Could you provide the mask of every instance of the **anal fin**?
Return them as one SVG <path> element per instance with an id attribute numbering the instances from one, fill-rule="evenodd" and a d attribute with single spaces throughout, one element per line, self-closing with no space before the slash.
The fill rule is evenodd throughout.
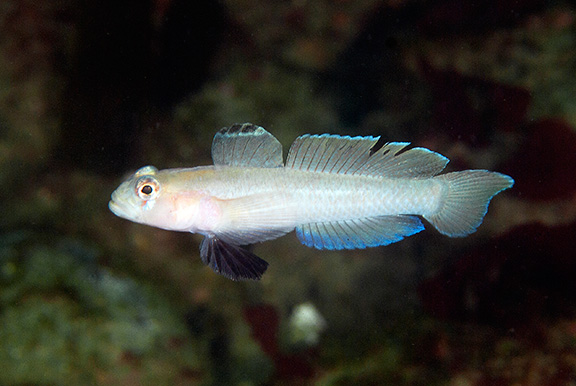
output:
<path id="1" fill-rule="evenodd" d="M 212 268 L 215 272 L 235 281 L 242 280 L 259 280 L 268 267 L 268 263 L 246 249 L 239 246 L 225 242 L 215 237 L 206 236 L 203 240 L 200 246 L 200 255 L 203 263 Z"/>
<path id="2" fill-rule="evenodd" d="M 336 250 L 345 249 L 358 249 L 386 245 L 399 241 L 405 237 L 410 236 L 423 230 L 424 226 L 418 217 L 405 215 L 382 216 L 331 222 L 313 223 L 301 225 L 296 228 L 297 237 L 304 245 L 320 249 Z"/>

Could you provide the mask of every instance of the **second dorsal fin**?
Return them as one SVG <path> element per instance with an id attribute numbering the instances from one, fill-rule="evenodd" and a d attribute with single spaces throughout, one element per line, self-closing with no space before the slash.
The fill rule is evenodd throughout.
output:
<path id="1" fill-rule="evenodd" d="M 366 175 L 393 177 L 431 177 L 443 170 L 449 160 L 445 157 L 427 149 L 418 147 L 406 149 L 409 143 L 403 142 L 390 142 L 375 151 L 374 149 L 379 137 L 354 137 L 324 134 L 320 135 L 306 135 L 296 138 L 289 151 L 286 167 L 301 170 L 328 173 Z"/>
<path id="2" fill-rule="evenodd" d="M 283 166 L 282 147 L 278 140 L 263 128 L 249 123 L 237 124 L 227 128 L 223 128 L 217 132 L 213 140 L 212 147 L 212 158 L 215 165 L 238 166 L 271 168 Z"/>

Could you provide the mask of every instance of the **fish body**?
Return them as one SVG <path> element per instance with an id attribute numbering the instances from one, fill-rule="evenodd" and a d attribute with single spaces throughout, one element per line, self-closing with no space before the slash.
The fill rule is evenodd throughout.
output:
<path id="1" fill-rule="evenodd" d="M 280 143 L 263 128 L 250 124 L 242 124 L 220 130 L 215 136 L 212 148 L 213 166 L 160 170 L 149 166 L 140 169 L 113 192 L 109 207 L 117 215 L 132 221 L 169 230 L 198 233 L 205 236 L 200 248 L 202 260 L 217 272 L 234 280 L 259 279 L 267 267 L 267 263 L 241 246 L 277 238 L 294 230 L 302 244 L 320 249 L 350 249 L 371 247 L 393 243 L 424 229 L 420 216 L 432 223 L 441 233 L 454 237 L 467 235 L 475 231 L 482 221 L 491 198 L 499 192 L 512 186 L 514 180 L 503 174 L 478 169 L 438 175 L 449 161 L 446 157 L 424 148 L 407 149 L 408 143 L 391 142 L 376 150 L 377 137 L 345 137 L 334 135 L 304 135 L 297 138 L 291 147 L 285 165 Z"/>

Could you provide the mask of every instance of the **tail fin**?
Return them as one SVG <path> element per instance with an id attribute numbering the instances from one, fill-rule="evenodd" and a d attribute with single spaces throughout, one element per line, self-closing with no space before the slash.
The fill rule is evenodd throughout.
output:
<path id="1" fill-rule="evenodd" d="M 465 171 L 449 173 L 434 177 L 435 179 L 444 180 L 447 184 L 446 196 L 438 211 L 433 214 L 423 216 L 434 225 L 439 232 L 451 237 L 462 237 L 474 232 L 482 222 L 487 210 L 490 200 L 501 191 L 509 188 L 514 184 L 514 180 L 509 176 L 495 172 L 483 170 L 469 170 Z"/>

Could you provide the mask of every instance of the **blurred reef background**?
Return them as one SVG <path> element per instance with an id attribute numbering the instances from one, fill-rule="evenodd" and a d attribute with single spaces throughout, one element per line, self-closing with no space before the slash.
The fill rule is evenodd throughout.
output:
<path id="1" fill-rule="evenodd" d="M 330 1 L 178 0 L 84 2 L 73 0 L 3 0 L 0 11 L 0 385 L 576 385 L 576 256 L 573 242 L 576 226 L 576 10 L 569 1 L 345 0 Z M 148 163 L 160 168 L 210 164 L 211 138 L 220 127 L 249 121 L 269 129 L 287 148 L 295 137 L 306 132 L 381 136 L 388 141 L 409 141 L 450 157 L 449 169 L 481 168 L 509 173 L 516 181 L 514 188 L 496 197 L 479 232 L 462 239 L 449 239 L 431 229 L 391 246 L 355 251 L 321 252 L 304 247 L 292 235 L 254 247 L 271 265 L 261 282 L 231 282 L 200 263 L 197 236 L 163 231 L 116 218 L 106 207 L 110 194 L 126 174 Z"/>

